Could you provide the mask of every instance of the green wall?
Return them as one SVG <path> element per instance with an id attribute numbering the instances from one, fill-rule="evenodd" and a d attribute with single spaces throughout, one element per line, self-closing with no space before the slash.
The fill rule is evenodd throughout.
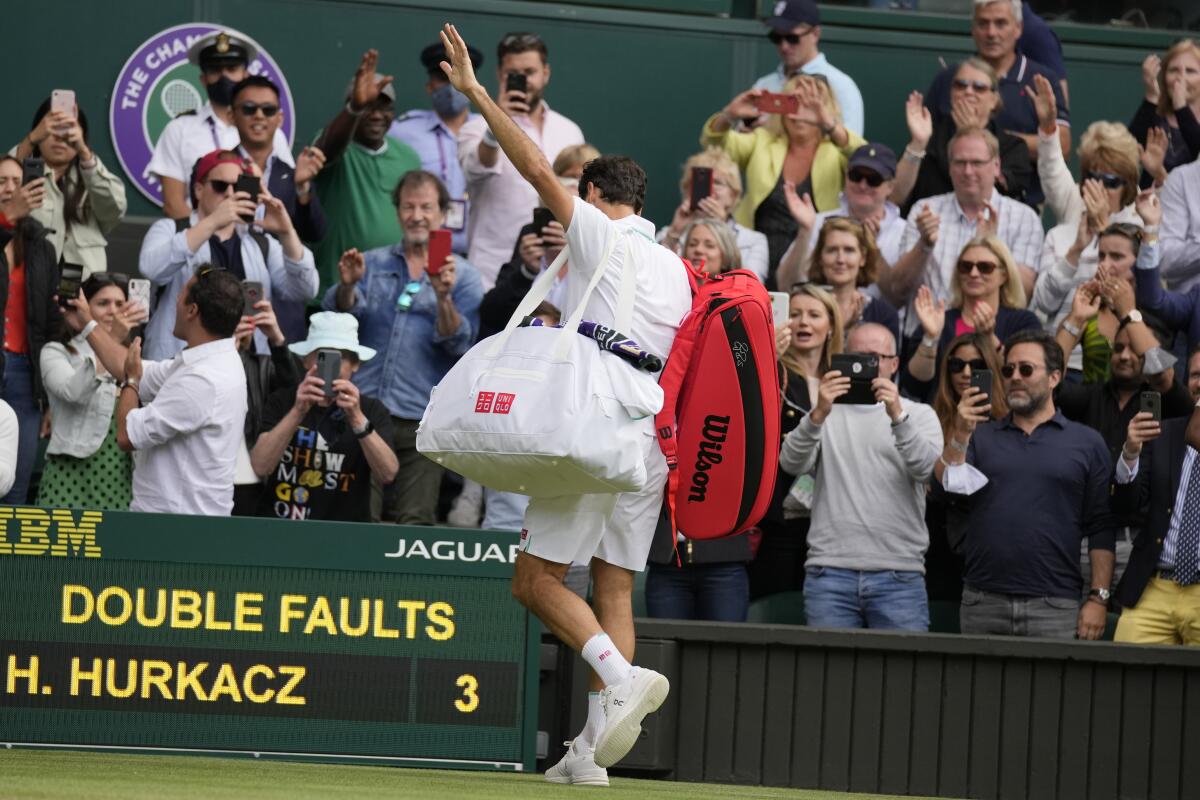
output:
<path id="1" fill-rule="evenodd" d="M 298 140 L 308 140 L 340 106 L 342 92 L 363 50 L 374 46 L 381 51 L 381 70 L 395 75 L 399 108 L 425 107 L 424 74 L 416 56 L 447 19 L 456 22 L 468 40 L 485 52 L 484 81 L 494 87 L 494 44 L 504 32 L 535 29 L 548 41 L 554 73 L 547 95 L 551 105 L 580 124 L 589 140 L 606 152 L 622 152 L 637 158 L 649 172 L 648 217 L 665 223 L 677 201 L 678 167 L 695 148 L 702 121 L 776 63 L 775 53 L 757 21 L 506 0 L 375 0 L 371 2 L 328 0 L 123 0 L 119 3 L 47 0 L 6 8 L 7 30 L 46 33 L 9 39 L 2 61 L 11 80 L 6 94 L 9 112 L 0 121 L 0 140 L 14 144 L 23 135 L 34 108 L 54 88 L 74 88 L 91 121 L 93 145 L 108 165 L 118 167 L 108 138 L 107 107 L 117 73 L 134 48 L 153 33 L 172 25 L 198 20 L 226 23 L 253 36 L 271 53 L 287 75 L 298 109 Z M 868 138 L 881 139 L 899 149 L 907 141 L 902 107 L 909 90 L 926 88 L 941 59 L 957 59 L 973 49 L 966 18 L 829 7 L 823 10 L 823 48 L 831 61 L 855 77 L 866 99 Z M 1169 45 L 1171 34 L 1056 25 L 1064 42 L 1071 78 L 1072 111 L 1077 121 L 1130 118 L 1140 99 L 1140 62 L 1147 52 Z M 152 215 L 158 211 L 130 188 L 130 215 Z M 52 35 L 46 20 L 59 20 Z M 54 58 L 43 57 L 52 41 Z"/>

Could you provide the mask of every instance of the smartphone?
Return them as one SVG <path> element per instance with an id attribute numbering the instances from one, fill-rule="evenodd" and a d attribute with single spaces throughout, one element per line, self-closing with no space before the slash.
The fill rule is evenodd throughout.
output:
<path id="1" fill-rule="evenodd" d="M 1140 393 L 1140 406 L 1139 411 L 1152 413 L 1154 421 L 1162 422 L 1161 397 L 1161 393 L 1154 391 L 1145 391 Z"/>
<path id="2" fill-rule="evenodd" d="M 257 176 L 243 173 L 238 178 L 235 184 L 235 191 L 248 193 L 251 200 L 257 204 L 261 188 L 261 179 Z M 242 220 L 247 223 L 251 223 L 255 220 L 252 213 L 249 217 L 241 215 Z"/>
<path id="3" fill-rule="evenodd" d="M 712 195 L 713 181 L 713 169 L 708 167 L 691 167 L 691 189 L 690 206 L 693 211 L 697 209 L 700 201 Z"/>
<path id="4" fill-rule="evenodd" d="M 773 323 L 777 326 L 788 323 L 790 318 L 790 299 L 788 293 L 784 292 L 773 292 L 767 292 L 770 296 L 772 309 Z"/>
<path id="5" fill-rule="evenodd" d="M 754 102 L 757 109 L 762 113 L 775 114 L 792 114 L 797 112 L 799 108 L 799 100 L 794 95 L 771 93 L 766 93 L 757 97 Z"/>
<path id="6" fill-rule="evenodd" d="M 147 315 L 145 319 L 149 319 L 150 307 L 151 285 L 149 280 L 142 278 L 131 278 L 128 283 L 128 290 L 127 292 L 129 301 L 135 301 L 139 303 Z"/>
<path id="7" fill-rule="evenodd" d="M 437 276 L 451 255 L 452 239 L 452 232 L 446 229 L 438 229 L 430 232 L 428 251 L 427 273 L 431 276 Z"/>
<path id="8" fill-rule="evenodd" d="M 990 398 L 992 393 L 993 377 L 991 370 L 976 370 L 972 369 L 970 380 L 970 386 L 978 389 Z"/>
<path id="9" fill-rule="evenodd" d="M 58 112 L 66 113 L 72 117 L 76 117 L 76 96 L 74 90 L 66 89 L 56 89 L 52 91 L 50 111 L 53 113 Z"/>
<path id="10" fill-rule="evenodd" d="M 334 397 L 333 381 L 340 379 L 342 355 L 340 351 L 331 349 L 321 349 L 317 351 L 316 375 L 324 381 L 323 390 L 326 398 Z"/>
<path id="11" fill-rule="evenodd" d="M 82 281 L 83 267 L 79 265 L 63 263 L 61 267 L 60 276 L 57 292 L 60 307 L 69 308 L 67 300 L 74 300 L 78 298 Z"/>
<path id="12" fill-rule="evenodd" d="M 537 235 L 541 236 L 543 229 L 548 226 L 550 222 L 554 221 L 553 213 L 547 208 L 539 207 L 534 209 L 532 223 L 534 227 L 534 231 Z"/>
<path id="13" fill-rule="evenodd" d="M 877 402 L 870 384 L 878 375 L 878 356 L 869 354 L 844 353 L 831 356 L 831 369 L 839 371 L 842 376 L 851 377 L 851 388 L 849 392 L 836 400 L 835 403 L 861 405 L 873 405 Z"/>
<path id="14" fill-rule="evenodd" d="M 527 94 L 528 88 L 527 76 L 522 73 L 515 73 L 509 72 L 506 77 L 506 91 L 515 91 Z"/>
<path id="15" fill-rule="evenodd" d="M 242 284 L 244 292 L 244 316 L 253 316 L 256 312 L 255 305 L 263 299 L 263 283 L 256 281 L 243 280 Z"/>
<path id="16" fill-rule="evenodd" d="M 26 185 L 37 179 L 45 177 L 45 166 L 43 158 L 32 156 L 24 158 L 22 165 L 22 185 Z"/>

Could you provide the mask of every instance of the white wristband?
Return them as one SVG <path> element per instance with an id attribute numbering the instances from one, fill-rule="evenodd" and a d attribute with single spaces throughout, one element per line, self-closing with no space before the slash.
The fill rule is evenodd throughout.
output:
<path id="1" fill-rule="evenodd" d="M 486 128 L 481 140 L 489 146 L 495 148 L 499 147 L 499 142 L 490 128 Z"/>
<path id="2" fill-rule="evenodd" d="M 79 337 L 86 340 L 89 335 L 98 327 L 98 322 L 93 319 L 87 323 L 80 333 Z"/>

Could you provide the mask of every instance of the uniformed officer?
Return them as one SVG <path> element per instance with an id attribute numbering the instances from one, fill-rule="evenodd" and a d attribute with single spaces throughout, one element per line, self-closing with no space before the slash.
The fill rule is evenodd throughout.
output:
<path id="1" fill-rule="evenodd" d="M 413 109 L 400 116 L 391 126 L 389 135 L 410 145 L 421 157 L 422 169 L 438 176 L 449 192 L 452 199 L 446 223 L 453 232 L 453 248 L 456 252 L 467 253 L 466 218 L 468 210 L 466 199 L 466 184 L 457 155 L 457 137 L 460 129 L 470 116 L 468 99 L 448 82 L 439 65 L 441 61 L 448 60 L 443 44 L 439 42 L 423 49 L 419 57 L 429 77 L 424 87 L 430 96 L 432 109 Z M 474 68 L 478 70 L 484 59 L 482 53 L 474 47 L 468 47 Z"/>
<path id="2" fill-rule="evenodd" d="M 200 76 L 209 100 L 197 110 L 179 115 L 166 126 L 158 140 L 148 170 L 158 177 L 162 187 L 163 209 L 166 216 L 176 219 L 189 217 L 190 212 L 187 182 L 196 160 L 215 149 L 232 150 L 239 145 L 239 134 L 232 121 L 232 89 L 248 75 L 248 65 L 258 56 L 257 48 L 245 38 L 231 32 L 221 31 L 199 38 L 188 51 L 188 62 L 200 66 Z M 286 137 L 281 130 L 276 130 L 274 142 L 274 154 L 290 166 L 295 166 Z"/>

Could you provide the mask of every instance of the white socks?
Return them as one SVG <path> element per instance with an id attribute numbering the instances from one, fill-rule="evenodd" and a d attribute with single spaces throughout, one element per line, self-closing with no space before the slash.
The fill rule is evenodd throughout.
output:
<path id="1" fill-rule="evenodd" d="M 595 635 L 585 643 L 581 653 L 582 657 L 599 676 L 606 686 L 617 683 L 624 679 L 631 669 L 631 665 L 621 654 L 609 636 L 602 632 Z"/>
<path id="2" fill-rule="evenodd" d="M 576 736 L 577 751 L 585 751 L 594 750 L 596 740 L 603 727 L 605 719 L 605 714 L 601 700 L 601 692 L 588 692 L 588 711 L 587 718 L 583 730 Z"/>

